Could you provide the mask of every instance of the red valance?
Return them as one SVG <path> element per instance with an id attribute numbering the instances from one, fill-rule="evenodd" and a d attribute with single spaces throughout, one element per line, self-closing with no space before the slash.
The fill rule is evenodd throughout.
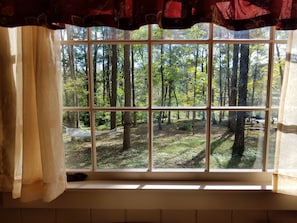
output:
<path id="1" fill-rule="evenodd" d="M 150 24 L 158 24 L 164 28 L 187 28 L 197 23 L 205 22 L 209 22 L 217 24 L 233 30 L 241 30 L 261 27 L 266 26 L 275 26 L 279 29 L 297 29 L 297 0 L 0 0 L 0 26 L 10 27 L 26 25 L 32 25 L 45 26 L 52 29 L 64 28 L 64 24 L 71 24 L 84 27 L 95 26 L 107 26 L 130 30 L 136 29 L 143 25 Z"/>

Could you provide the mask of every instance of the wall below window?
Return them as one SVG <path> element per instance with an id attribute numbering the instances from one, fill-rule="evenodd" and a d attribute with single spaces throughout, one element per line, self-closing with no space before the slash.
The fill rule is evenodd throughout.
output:
<path id="1" fill-rule="evenodd" d="M 66 191 L 62 196 L 50 203 L 35 202 L 31 203 L 22 203 L 17 200 L 13 200 L 8 193 L 3 194 L 0 211 L 0 215 L 1 223 L 32 223 L 36 222 L 49 223 L 95 223 L 131 222 L 138 223 L 142 222 L 165 223 L 275 223 L 297 223 L 297 198 L 295 197 L 272 193 L 271 191 L 226 191 L 220 190 L 216 191 L 174 190 L 152 190 L 110 189 L 94 190 L 90 189 L 84 190 L 72 189 Z"/>
<path id="2" fill-rule="evenodd" d="M 132 223 L 212 223 L 297 223 L 297 211 L 272 210 L 268 211 L 262 210 L 232 210 L 228 209 L 224 210 L 157 210 L 159 209 L 151 210 L 138 209 L 132 210 L 113 210 L 91 209 L 30 209 L 0 209 L 1 222 L 6 223 L 69 223 Z"/>

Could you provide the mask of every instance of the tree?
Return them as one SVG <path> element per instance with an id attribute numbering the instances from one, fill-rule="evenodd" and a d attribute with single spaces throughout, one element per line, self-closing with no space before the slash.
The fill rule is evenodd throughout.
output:
<path id="1" fill-rule="evenodd" d="M 131 75 L 132 81 L 131 79 L 132 83 L 131 81 L 132 87 L 132 101 L 133 107 L 136 107 L 136 103 L 135 82 L 135 77 L 134 60 L 134 48 L 132 44 L 131 49 Z M 136 127 L 137 121 L 137 112 L 133 112 L 133 127 Z"/>
<path id="2" fill-rule="evenodd" d="M 125 43 L 124 48 L 124 79 L 125 103 L 125 107 L 131 107 L 131 87 L 130 68 L 130 45 Z M 131 147 L 130 136 L 131 120 L 130 113 L 126 111 L 125 111 L 123 115 L 124 132 L 123 141 L 123 150 L 127 150 Z M 126 40 L 130 39 L 130 35 L 129 31 L 125 31 L 125 38 Z"/>
<path id="3" fill-rule="evenodd" d="M 240 89 L 238 92 L 238 106 L 246 106 L 247 104 L 247 85 L 248 81 L 249 63 L 249 44 L 241 44 L 240 47 L 240 73 L 239 78 L 238 89 Z M 229 165 L 231 167 L 238 167 L 238 165 L 243 155 L 244 150 L 245 146 L 244 141 L 245 137 L 244 133 L 245 127 L 245 112 L 239 111 L 238 113 L 237 111 L 236 125 L 235 138 L 234 143 L 232 147 L 232 156 Z M 246 31 L 242 31 L 241 34 L 241 38 L 249 39 L 249 32 L 248 30 Z"/>
<path id="4" fill-rule="evenodd" d="M 238 70 L 239 52 L 239 44 L 234 44 L 233 53 L 233 63 L 231 81 L 231 87 L 229 99 L 229 105 L 232 106 L 236 106 L 237 102 L 237 82 Z M 235 132 L 236 130 L 236 112 L 232 111 L 230 111 L 229 114 L 229 121 L 228 125 L 229 129 L 231 132 Z M 237 38 L 239 37 L 239 33 L 235 33 L 234 37 Z"/>
<path id="5" fill-rule="evenodd" d="M 164 67 L 164 62 L 163 58 L 165 57 L 164 54 L 164 45 L 162 44 L 159 46 L 161 47 L 160 52 L 160 67 L 161 85 L 161 105 L 159 106 L 164 106 L 165 104 L 165 84 Z M 158 121 L 158 129 L 161 130 L 162 130 L 162 120 L 164 113 L 165 112 L 161 111 L 159 112 Z M 161 31 L 161 38 L 163 38 L 163 31 Z"/>
<path id="6" fill-rule="evenodd" d="M 112 66 L 111 87 L 111 92 L 110 103 L 111 107 L 115 107 L 116 106 L 117 98 L 117 76 L 118 68 L 117 64 L 118 60 L 117 46 L 118 45 L 114 44 L 112 46 L 112 51 L 111 62 Z M 111 112 L 110 116 L 110 129 L 116 129 L 117 125 L 116 124 L 116 112 Z M 113 39 L 115 39 L 116 34 L 114 29 L 112 32 Z"/>

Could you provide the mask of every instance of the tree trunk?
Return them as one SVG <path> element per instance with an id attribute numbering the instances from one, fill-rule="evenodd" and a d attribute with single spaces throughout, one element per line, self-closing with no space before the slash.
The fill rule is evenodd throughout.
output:
<path id="1" fill-rule="evenodd" d="M 240 73 L 239 80 L 238 89 L 241 89 L 238 92 L 238 106 L 246 106 L 247 104 L 247 85 L 248 81 L 249 61 L 249 44 L 241 44 L 240 51 Z M 232 157 L 229 164 L 230 167 L 238 167 L 238 166 L 243 155 L 245 146 L 244 144 L 245 134 L 244 136 L 245 124 L 245 112 L 237 112 L 237 117 L 235 137 L 234 143 L 232 147 Z M 249 32 L 248 30 L 246 31 L 242 31 L 242 38 L 247 39 L 249 39 Z"/>
<path id="2" fill-rule="evenodd" d="M 223 63 L 222 55 L 224 54 L 223 49 L 224 46 L 221 43 L 219 46 L 219 57 L 218 55 L 219 61 L 219 96 L 218 100 L 219 106 L 223 107 L 223 92 L 224 94 L 223 87 Z M 219 124 L 223 123 L 222 122 L 223 116 L 223 112 L 221 109 L 219 112 Z M 222 38 L 222 32 L 220 32 L 219 35 L 220 38 Z"/>
<path id="3" fill-rule="evenodd" d="M 125 107 L 131 107 L 131 87 L 130 68 L 130 45 L 125 43 L 124 48 L 124 83 Z M 124 127 L 123 146 L 123 150 L 127 150 L 131 147 L 130 136 L 131 121 L 130 114 L 129 112 L 125 111 L 124 114 Z M 130 39 L 130 35 L 129 31 L 125 31 L 125 40 L 126 40 Z"/>
<path id="4" fill-rule="evenodd" d="M 132 86 L 132 99 L 133 107 L 136 107 L 136 102 L 135 87 L 135 83 L 134 66 L 134 55 L 133 44 L 131 47 L 131 70 Z M 133 127 L 136 127 L 137 121 L 137 112 L 133 112 Z"/>
<path id="5" fill-rule="evenodd" d="M 280 51 L 278 44 L 276 44 L 277 57 L 278 59 L 279 71 L 281 80 L 280 83 L 280 87 L 282 87 L 283 77 L 283 68 L 281 64 L 281 60 Z"/>
<path id="6" fill-rule="evenodd" d="M 172 102 L 173 86 L 173 80 L 170 80 L 168 84 L 169 85 L 168 88 L 168 107 L 171 107 L 172 106 Z M 169 109 L 168 113 L 167 122 L 168 125 L 171 124 L 171 112 Z"/>
<path id="7" fill-rule="evenodd" d="M 74 87 L 73 97 L 72 99 L 73 101 L 72 106 L 76 107 L 77 105 L 78 107 L 78 99 L 76 83 L 76 73 L 75 71 L 74 60 L 73 45 L 69 45 L 68 47 L 69 63 L 70 72 L 71 80 L 75 82 Z M 79 112 L 72 112 L 74 113 L 70 113 L 71 118 L 69 119 L 73 120 L 71 122 L 71 126 L 68 127 L 77 128 L 79 127 Z M 67 39 L 72 39 L 72 30 L 71 28 L 67 28 Z"/>
<path id="8" fill-rule="evenodd" d="M 164 75 L 163 58 L 164 50 L 164 46 L 165 45 L 161 44 L 160 61 L 160 67 L 161 83 L 161 107 L 165 105 L 165 80 Z M 158 129 L 161 130 L 162 130 L 162 118 L 164 114 L 163 113 L 165 112 L 161 111 L 159 112 L 158 121 Z M 163 33 L 161 30 L 161 38 L 163 37 Z"/>
<path id="9" fill-rule="evenodd" d="M 114 44 L 112 46 L 112 60 L 111 58 L 112 67 L 111 86 L 111 94 L 110 103 L 111 107 L 116 107 L 117 97 L 117 74 L 118 70 L 117 63 L 118 56 L 117 51 L 117 46 L 118 45 Z M 110 115 L 110 129 L 116 129 L 116 112 L 111 112 Z M 112 34 L 114 38 L 115 36 L 115 32 L 114 30 Z"/>
<path id="10" fill-rule="evenodd" d="M 196 88 L 197 82 L 197 70 L 198 64 L 199 48 L 199 44 L 197 44 L 196 47 L 195 62 L 194 67 L 195 65 L 194 74 L 194 87 L 193 91 L 194 89 L 193 98 L 193 106 L 196 106 L 196 102 L 197 92 Z M 196 117 L 196 113 L 197 112 L 193 111 L 192 116 L 192 132 L 194 136 L 195 131 L 194 126 Z"/>
<path id="11" fill-rule="evenodd" d="M 233 63 L 231 81 L 231 93 L 229 97 L 230 98 L 229 103 L 230 106 L 236 106 L 237 102 L 237 81 L 238 69 L 239 51 L 239 46 L 238 44 L 234 44 L 233 55 Z M 229 126 L 229 131 L 234 132 L 236 131 L 236 112 L 232 111 L 230 111 L 229 114 L 229 123 L 228 128 Z M 238 34 L 235 34 L 235 38 L 238 37 Z"/>

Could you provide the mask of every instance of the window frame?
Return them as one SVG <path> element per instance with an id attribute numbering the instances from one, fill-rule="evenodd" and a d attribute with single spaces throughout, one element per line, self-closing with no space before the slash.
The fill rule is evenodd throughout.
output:
<path id="1" fill-rule="evenodd" d="M 87 111 L 90 115 L 90 123 L 92 152 L 91 156 L 92 166 L 90 170 L 82 169 L 71 169 L 67 172 L 85 172 L 90 180 L 133 180 L 188 181 L 207 181 L 228 182 L 233 181 L 247 183 L 271 184 L 272 174 L 272 170 L 268 168 L 269 132 L 270 127 L 271 111 L 278 111 L 278 107 L 272 107 L 272 81 L 275 51 L 274 46 L 276 43 L 285 44 L 287 40 L 277 40 L 275 36 L 275 28 L 270 26 L 270 34 L 269 39 L 238 39 L 226 40 L 214 38 L 214 25 L 209 23 L 209 33 L 207 39 L 189 40 L 162 40 L 152 39 L 152 25 L 148 25 L 148 39 L 140 40 L 95 40 L 91 39 L 91 35 L 90 28 L 87 28 L 87 40 L 66 40 L 60 41 L 60 45 L 70 45 L 83 44 L 87 46 L 88 52 L 87 60 L 88 64 L 89 87 L 93 90 L 92 53 L 92 44 L 146 44 L 148 48 L 148 107 L 97 107 L 91 102 L 88 107 L 64 107 L 63 111 L 68 112 Z M 268 44 L 268 67 L 266 101 L 266 106 L 223 107 L 213 106 L 211 100 L 208 100 L 206 106 L 196 107 L 170 107 L 170 108 L 154 106 L 152 100 L 153 83 L 152 72 L 152 49 L 154 44 L 190 44 L 188 43 L 199 44 L 208 44 L 208 67 L 213 67 L 213 54 L 214 44 L 224 43 L 235 44 L 239 44 L 244 43 L 249 44 L 258 43 Z M 169 111 L 202 111 L 206 112 L 206 117 L 211 117 L 211 112 L 220 110 L 227 111 L 261 111 L 265 112 L 265 127 L 263 157 L 262 169 L 210 169 L 210 162 L 211 124 L 211 118 L 206 118 L 206 137 L 207 137 L 205 149 L 205 169 L 190 169 L 186 168 L 182 169 L 157 169 L 153 168 L 153 153 L 152 149 L 153 143 L 153 112 L 160 111 Z M 143 111 L 148 112 L 148 147 L 149 151 L 148 164 L 148 168 L 140 169 L 98 169 L 96 155 L 96 149 L 95 122 L 95 113 L 99 111 Z M 208 89 L 212 89 L 213 69 L 208 69 Z M 89 101 L 94 103 L 94 92 L 89 90 Z M 210 99 L 212 95 L 212 91 L 207 91 L 207 97 Z"/>

